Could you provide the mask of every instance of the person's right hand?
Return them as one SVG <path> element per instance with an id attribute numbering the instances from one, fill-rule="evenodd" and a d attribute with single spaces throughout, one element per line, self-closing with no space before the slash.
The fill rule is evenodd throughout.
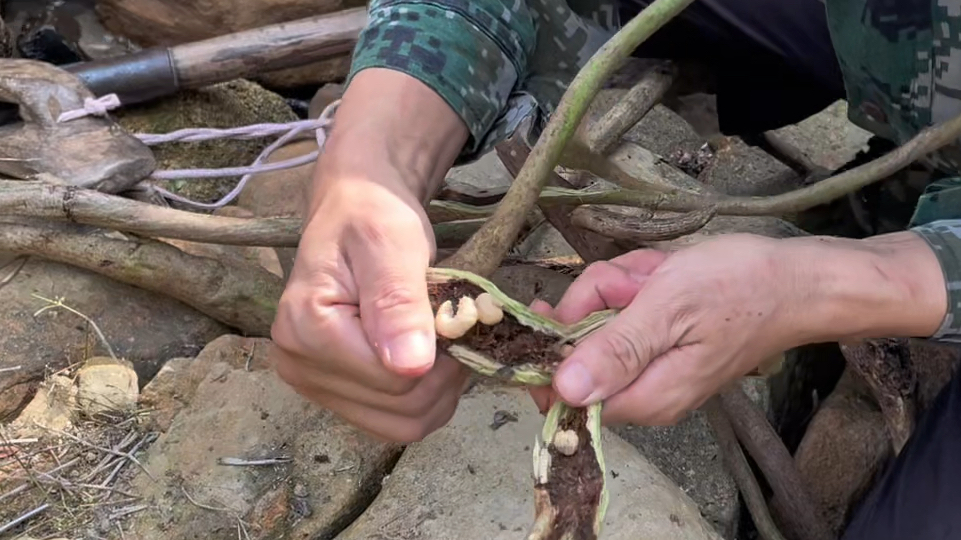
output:
<path id="1" fill-rule="evenodd" d="M 394 99 L 406 102 L 420 117 L 419 124 L 446 138 L 439 147 L 451 161 L 467 133 L 449 132 L 430 124 L 430 115 L 449 121 L 453 112 L 432 92 L 417 81 L 397 72 L 363 72 L 354 80 L 337 113 L 337 125 L 318 164 L 311 206 L 290 278 L 280 302 L 273 330 L 273 363 L 279 376 L 304 396 L 378 438 L 401 442 L 415 442 L 445 424 L 452 416 L 467 379 L 467 370 L 450 357 L 436 357 L 433 314 L 427 295 L 426 272 L 434 251 L 432 231 L 421 202 L 430 176 L 447 173 L 445 168 L 413 154 L 404 157 L 401 145 L 387 137 L 382 148 L 378 142 L 403 115 L 388 106 L 379 117 L 377 108 Z M 430 163 L 431 170 L 418 170 L 417 162 Z M 413 97 L 423 100 L 417 108 L 409 105 Z M 371 127 L 370 118 L 389 124 Z"/>

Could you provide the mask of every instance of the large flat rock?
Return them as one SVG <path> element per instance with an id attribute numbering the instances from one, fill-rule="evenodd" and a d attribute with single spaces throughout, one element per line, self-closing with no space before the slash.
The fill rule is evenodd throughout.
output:
<path id="1" fill-rule="evenodd" d="M 449 424 L 420 443 L 409 446 L 371 506 L 336 539 L 341 540 L 453 540 L 457 539 L 514 540 L 525 538 L 533 517 L 531 443 L 544 422 L 532 402 L 523 390 L 478 385 L 464 397 L 455 416 Z M 602 539 L 607 540 L 703 540 L 720 538 L 701 516 L 695 504 L 671 481 L 633 447 L 615 434 L 605 430 L 604 443 L 611 497 Z"/>
<path id="2" fill-rule="evenodd" d="M 158 423 L 165 431 L 141 458 L 150 476 L 139 471 L 125 490 L 139 495 L 148 508 L 134 515 L 125 526 L 127 538 L 236 540 L 238 519 L 243 519 L 251 538 L 329 539 L 336 535 L 372 500 L 401 450 L 399 446 L 375 441 L 297 394 L 268 368 L 268 340 L 226 336 L 211 343 L 191 365 L 181 360 L 159 375 L 145 395 L 152 407 L 177 411 L 173 418 Z M 231 466 L 220 463 L 225 458 L 248 460 L 283 458 L 290 460 L 274 465 Z"/>
<path id="3" fill-rule="evenodd" d="M 13 273 L 17 264 L 0 269 L 0 279 L 12 276 L 0 289 L 0 303 L 4 308 L 0 315 L 0 368 L 20 368 L 0 374 L 0 419 L 19 409 L 45 375 L 92 356 L 107 354 L 107 350 L 90 324 L 80 317 L 63 309 L 49 309 L 40 314 L 36 312 L 50 305 L 35 295 L 54 300 L 61 296 L 64 304 L 85 315 L 97 325 L 116 354 L 131 361 L 141 381 L 149 380 L 166 360 L 176 357 L 196 355 L 207 342 L 229 331 L 226 327 L 176 300 L 115 281 L 88 271 L 62 264 L 30 259 L 19 272 Z M 0 266 L 10 258 L 0 253 Z"/>

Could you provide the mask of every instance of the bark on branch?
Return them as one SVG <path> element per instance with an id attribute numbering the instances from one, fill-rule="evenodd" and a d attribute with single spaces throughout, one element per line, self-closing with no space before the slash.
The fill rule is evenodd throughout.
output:
<path id="1" fill-rule="evenodd" d="M 131 240 L 102 236 L 103 231 L 91 231 L 72 224 L 29 221 L 0 221 L 0 251 L 33 256 L 83 268 L 128 284 L 172 297 L 213 318 L 252 336 L 265 337 L 270 336 L 270 330 L 284 285 L 279 277 L 259 267 L 234 265 L 210 258 L 190 255 L 166 243 L 152 240 Z"/>
<path id="2" fill-rule="evenodd" d="M 152 237 L 166 237 L 184 240 L 232 245 L 282 247 L 296 247 L 300 234 L 300 220 L 287 218 L 236 218 L 193 213 L 140 202 L 92 190 L 39 181 L 0 180 L 0 215 L 53 219 L 112 229 Z"/>
<path id="3" fill-rule="evenodd" d="M 764 415 L 739 386 L 722 392 L 718 399 L 740 440 L 765 476 L 775 496 L 782 501 L 786 509 L 784 513 L 785 527 L 791 537 L 801 540 L 834 540 L 833 535 L 802 482 L 794 460 Z"/>
<path id="4" fill-rule="evenodd" d="M 785 540 L 772 517 L 763 494 L 746 458 L 731 424 L 726 415 L 722 405 L 717 397 L 713 397 L 706 402 L 702 408 L 715 434 L 722 456 L 744 499 L 747 507 L 762 540 Z"/>
<path id="5" fill-rule="evenodd" d="M 442 264 L 468 270 L 483 275 L 490 275 L 505 257 L 518 234 L 526 216 L 537 202 L 541 191 L 549 179 L 566 145 L 571 138 L 593 99 L 605 81 L 639 45 L 689 5 L 694 0 L 655 0 L 604 44 L 578 73 L 563 96 L 514 183 L 490 220 L 454 255 Z"/>

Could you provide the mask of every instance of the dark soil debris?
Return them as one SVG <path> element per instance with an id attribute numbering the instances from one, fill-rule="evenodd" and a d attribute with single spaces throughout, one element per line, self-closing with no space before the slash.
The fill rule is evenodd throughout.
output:
<path id="1" fill-rule="evenodd" d="M 551 448 L 552 460 L 548 483 L 546 487 L 552 504 L 557 510 L 557 522 L 548 540 L 558 540 L 567 532 L 573 532 L 574 540 L 596 540 L 593 528 L 595 515 L 603 488 L 603 474 L 598 465 L 595 452 L 591 443 L 591 435 L 587 428 L 587 409 L 577 409 L 572 411 L 561 421 L 559 429 L 573 430 L 578 434 L 579 444 L 577 452 L 570 456 L 566 456 Z"/>
<path id="2" fill-rule="evenodd" d="M 445 349 L 455 343 L 468 347 L 506 366 L 532 364 L 553 368 L 560 364 L 563 359 L 556 347 L 559 338 L 536 331 L 523 325 L 506 312 L 504 318 L 498 325 L 490 326 L 478 323 L 467 334 L 455 340 L 451 340 L 438 336 L 438 345 Z M 464 296 L 475 298 L 485 291 L 481 288 L 466 281 L 452 281 L 446 283 L 430 284 L 428 288 L 432 309 L 436 312 L 440 305 L 447 300 L 451 300 L 455 309 L 460 298 Z"/>
<path id="3" fill-rule="evenodd" d="M 490 428 L 495 431 L 504 425 L 510 422 L 517 422 L 518 420 L 517 416 L 511 412 L 502 410 L 499 410 L 495 412 Z"/>

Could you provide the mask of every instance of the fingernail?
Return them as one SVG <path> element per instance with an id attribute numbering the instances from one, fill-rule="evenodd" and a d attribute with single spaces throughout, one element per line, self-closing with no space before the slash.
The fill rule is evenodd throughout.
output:
<path id="1" fill-rule="evenodd" d="M 555 385 L 558 392 L 565 401 L 572 404 L 581 404 L 586 402 L 592 395 L 594 391 L 594 382 L 590 372 L 580 364 L 574 363 L 561 368 L 555 378 Z"/>
<path id="2" fill-rule="evenodd" d="M 429 364 L 433 359 L 431 351 L 432 344 L 428 335 L 421 332 L 410 332 L 396 337 L 384 346 L 383 353 L 387 363 L 402 369 L 417 369 Z"/>

